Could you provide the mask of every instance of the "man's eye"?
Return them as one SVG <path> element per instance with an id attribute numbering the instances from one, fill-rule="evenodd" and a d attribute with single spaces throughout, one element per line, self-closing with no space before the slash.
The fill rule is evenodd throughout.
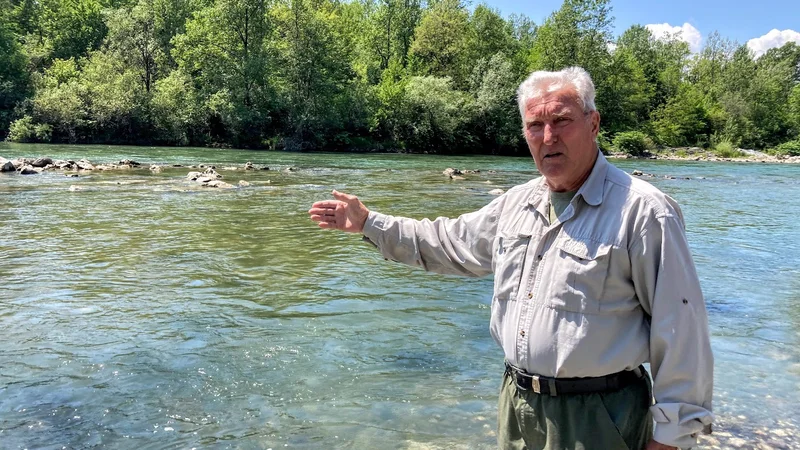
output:
<path id="1" fill-rule="evenodd" d="M 529 123 L 528 127 L 533 131 L 537 131 L 542 129 L 542 123 L 540 122 L 531 122 L 533 123 Z"/>
<path id="2" fill-rule="evenodd" d="M 564 124 L 569 122 L 570 120 L 570 118 L 566 117 L 559 117 L 554 120 L 554 123 L 559 124 Z"/>

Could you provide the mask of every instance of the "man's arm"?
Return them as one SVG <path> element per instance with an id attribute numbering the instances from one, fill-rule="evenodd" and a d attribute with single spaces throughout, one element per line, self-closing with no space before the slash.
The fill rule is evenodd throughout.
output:
<path id="1" fill-rule="evenodd" d="M 646 313 L 650 315 L 650 361 L 654 382 L 655 405 L 650 408 L 656 422 L 654 438 L 658 443 L 684 448 L 695 446 L 698 434 L 710 430 L 712 419 L 713 363 L 706 309 L 698 278 L 688 245 L 680 212 L 676 206 L 665 215 L 653 218 L 630 248 L 632 275 L 637 295 Z"/>
<path id="2" fill-rule="evenodd" d="M 454 219 L 444 218 L 416 220 L 402 217 L 395 217 L 369 211 L 356 197 L 334 191 L 335 200 L 316 202 L 309 211 L 311 219 L 319 223 L 320 227 L 364 234 L 381 252 L 388 259 L 423 268 L 432 272 L 472 276 L 483 276 L 492 272 L 492 246 L 496 228 L 499 198 L 478 211 L 466 214 Z"/>

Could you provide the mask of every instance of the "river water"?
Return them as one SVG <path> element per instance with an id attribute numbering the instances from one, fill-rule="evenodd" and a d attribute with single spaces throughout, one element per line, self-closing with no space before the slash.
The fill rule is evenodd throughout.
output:
<path id="1" fill-rule="evenodd" d="M 320 230 L 306 217 L 309 206 L 335 189 L 359 195 L 369 207 L 387 213 L 415 217 L 454 216 L 491 202 L 490 189 L 507 189 L 537 175 L 529 158 L 279 153 L 204 149 L 0 144 L 3 157 L 40 156 L 108 162 L 129 158 L 146 164 L 142 169 L 88 173 L 72 179 L 57 171 L 28 176 L 0 174 L 0 449 L 122 448 L 141 449 L 206 448 L 493 449 L 497 396 L 503 357 L 488 332 L 491 279 L 468 279 L 430 274 L 387 261 L 357 236 Z M 706 448 L 800 448 L 800 165 L 635 161 L 621 160 L 613 164 L 657 175 L 650 181 L 680 201 L 708 306 L 715 360 L 715 435 L 703 441 Z M 252 186 L 231 190 L 202 189 L 185 180 L 186 166 L 150 173 L 148 164 L 214 164 L 228 182 L 248 181 Z M 482 171 L 463 180 L 449 180 L 440 173 L 448 166 Z M 241 171 L 247 160 L 270 171 Z"/>

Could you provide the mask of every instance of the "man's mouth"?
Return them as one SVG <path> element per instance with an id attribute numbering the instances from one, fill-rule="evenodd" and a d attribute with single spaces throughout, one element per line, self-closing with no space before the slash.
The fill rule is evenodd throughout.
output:
<path id="1" fill-rule="evenodd" d="M 548 154 L 544 156 L 544 159 L 551 158 L 551 157 L 555 157 L 563 155 L 561 152 L 556 152 L 554 153 Z"/>

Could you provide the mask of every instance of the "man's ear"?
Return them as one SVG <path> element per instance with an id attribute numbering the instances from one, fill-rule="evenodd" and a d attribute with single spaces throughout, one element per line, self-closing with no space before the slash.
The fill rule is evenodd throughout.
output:
<path id="1" fill-rule="evenodd" d="M 592 128 L 591 130 L 594 137 L 595 137 L 599 134 L 600 116 L 599 112 L 595 111 L 593 111 L 589 114 L 591 114 L 591 122 Z"/>

